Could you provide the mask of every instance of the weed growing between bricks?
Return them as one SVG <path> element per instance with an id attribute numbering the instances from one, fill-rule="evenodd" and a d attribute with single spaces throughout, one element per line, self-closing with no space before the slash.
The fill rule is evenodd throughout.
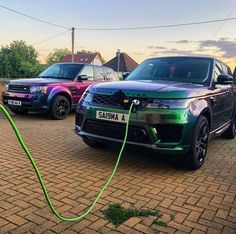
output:
<path id="1" fill-rule="evenodd" d="M 102 212 L 107 220 L 108 220 L 117 227 L 121 224 L 128 220 L 129 218 L 134 217 L 146 217 L 150 215 L 152 216 L 156 216 L 158 218 L 162 216 L 162 213 L 158 210 L 137 209 L 135 208 L 125 208 L 123 207 L 119 204 L 110 204 L 108 208 L 108 209 L 102 211 Z"/>

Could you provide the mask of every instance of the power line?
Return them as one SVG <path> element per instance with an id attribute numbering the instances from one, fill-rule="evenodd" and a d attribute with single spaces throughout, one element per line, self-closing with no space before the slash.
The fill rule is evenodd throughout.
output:
<path id="1" fill-rule="evenodd" d="M 215 37 L 222 28 L 226 22 L 225 20 L 223 23 L 222 21 L 222 23 L 219 27 L 215 32 L 212 37 L 213 40 Z M 226 19 L 230 19 L 229 18 L 232 14 L 236 8 L 236 6 L 234 6 L 234 7 L 229 13 L 226 17 Z"/>
<path id="2" fill-rule="evenodd" d="M 150 29 L 165 28 L 176 27 L 187 26 L 196 25 L 213 23 L 230 21 L 235 20 L 236 20 L 236 17 L 233 17 L 229 18 L 229 15 L 228 17 L 223 19 L 219 19 L 204 21 L 199 21 L 186 23 L 174 24 L 161 25 L 151 26 L 147 26 L 131 27 L 127 27 L 107 28 L 75 28 L 75 29 L 83 31 L 113 31 L 132 30 L 139 30 Z M 71 28 L 67 27 L 44 20 L 34 17 L 25 14 L 0 4 L 0 8 L 1 7 L 7 10 L 23 16 L 39 22 L 44 23 L 49 25 L 58 27 L 66 29 L 70 29 Z M 230 16 L 232 13 L 231 11 Z"/>
<path id="3" fill-rule="evenodd" d="M 40 41 L 31 45 L 34 45 L 32 46 L 40 44 L 47 41 L 62 35 L 72 30 L 70 29 L 71 30 L 67 30 L 63 32 L 50 37 Z"/>
<path id="4" fill-rule="evenodd" d="M 58 27 L 66 29 L 70 29 L 69 28 L 64 26 L 49 22 L 49 21 L 44 20 L 28 15 L 17 11 L 13 9 L 12 9 L 0 4 L 0 8 L 1 7 L 7 10 L 23 16 L 39 22 L 44 23 L 49 25 Z"/>
<path id="5" fill-rule="evenodd" d="M 111 28 L 76 28 L 77 30 L 82 31 L 114 31 L 131 30 L 141 30 L 148 29 L 165 28 L 175 27 L 188 26 L 194 25 L 207 24 L 211 23 L 224 22 L 229 21 L 236 20 L 236 17 L 231 17 L 233 18 L 220 19 L 204 21 L 199 21 L 186 23 L 174 24 L 160 25 L 152 26 L 134 27 L 129 27 Z"/>

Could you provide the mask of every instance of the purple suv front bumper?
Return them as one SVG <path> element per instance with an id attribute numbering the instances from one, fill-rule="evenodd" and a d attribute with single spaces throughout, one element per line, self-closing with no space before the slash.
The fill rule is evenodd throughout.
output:
<path id="1" fill-rule="evenodd" d="M 48 110 L 47 95 L 45 94 L 39 94 L 21 93 L 16 93 L 4 91 L 2 94 L 3 103 L 7 106 L 12 107 L 16 107 L 15 105 L 10 105 L 7 100 L 20 101 L 22 105 L 18 106 L 17 107 L 18 108 L 32 110 Z"/>

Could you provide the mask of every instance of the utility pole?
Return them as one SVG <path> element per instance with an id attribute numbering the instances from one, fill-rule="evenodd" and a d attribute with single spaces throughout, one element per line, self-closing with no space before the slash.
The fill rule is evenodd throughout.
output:
<path id="1" fill-rule="evenodd" d="M 117 56 L 118 61 L 117 68 L 118 75 L 119 75 L 120 67 L 120 50 L 118 49 L 116 54 Z"/>
<path id="2" fill-rule="evenodd" d="M 74 32 L 75 28 L 73 26 L 72 28 L 72 61 L 74 64 Z"/>

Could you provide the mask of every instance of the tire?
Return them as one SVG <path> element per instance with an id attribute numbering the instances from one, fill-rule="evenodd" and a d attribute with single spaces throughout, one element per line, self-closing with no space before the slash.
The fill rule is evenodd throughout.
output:
<path id="1" fill-rule="evenodd" d="M 105 148 L 105 145 L 101 143 L 94 140 L 93 140 L 83 137 L 82 139 L 86 145 L 87 145 L 92 148 L 100 149 Z"/>
<path id="2" fill-rule="evenodd" d="M 222 138 L 227 139 L 234 139 L 236 135 L 236 114 L 235 114 L 233 119 L 230 124 L 230 125 L 227 130 L 223 133 L 221 135 Z"/>
<path id="3" fill-rule="evenodd" d="M 207 152 L 208 143 L 209 135 L 209 124 L 207 118 L 203 116 L 200 116 L 195 126 L 192 141 L 189 152 L 187 154 L 185 158 L 187 162 L 187 165 L 190 169 L 195 170 L 199 169 L 204 163 Z"/>
<path id="4" fill-rule="evenodd" d="M 10 106 L 10 109 L 13 113 L 21 115 L 27 114 L 29 111 L 29 110 L 18 108 L 11 108 Z"/>
<path id="5" fill-rule="evenodd" d="M 53 99 L 50 106 L 49 114 L 51 118 L 52 119 L 57 120 L 61 120 L 65 118 L 66 118 L 69 113 L 70 109 L 70 103 L 68 99 L 64 96 L 58 95 L 53 98 Z"/>

